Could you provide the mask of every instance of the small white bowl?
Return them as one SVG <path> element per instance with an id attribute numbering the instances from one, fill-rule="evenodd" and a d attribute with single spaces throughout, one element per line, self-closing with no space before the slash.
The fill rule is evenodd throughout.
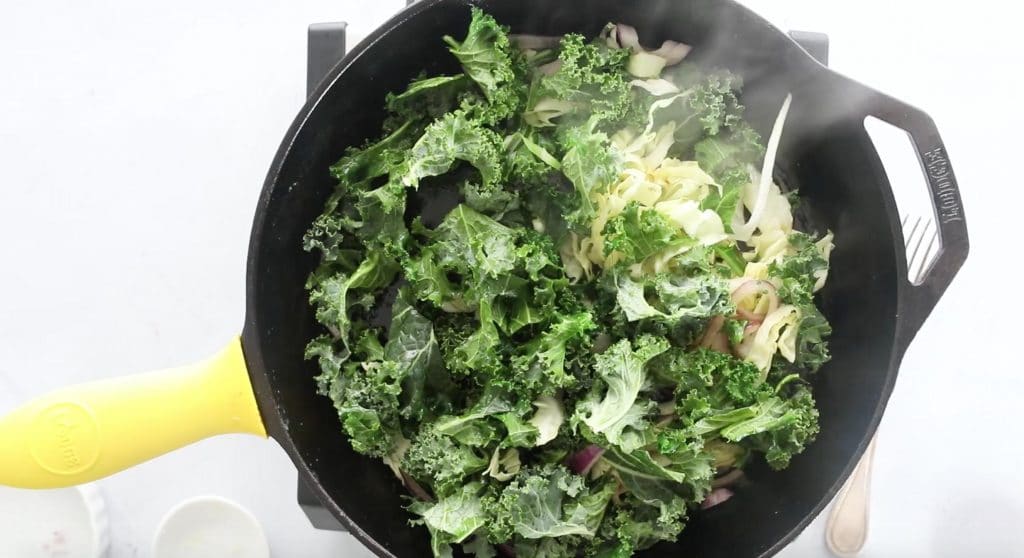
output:
<path id="1" fill-rule="evenodd" d="M 105 558 L 109 548 L 109 523 L 104 502 L 97 486 L 89 484 L 77 487 L 49 490 L 25 490 L 0 486 L 0 556 L 24 558 Z"/>
<path id="2" fill-rule="evenodd" d="M 269 546 L 264 531 L 258 520 L 247 510 L 238 504 L 218 496 L 202 496 L 183 502 L 168 512 L 159 525 L 153 544 L 153 558 L 270 558 Z"/>

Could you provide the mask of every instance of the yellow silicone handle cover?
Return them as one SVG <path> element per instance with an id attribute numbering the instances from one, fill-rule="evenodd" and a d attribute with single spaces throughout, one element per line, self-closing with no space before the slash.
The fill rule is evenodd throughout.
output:
<path id="1" fill-rule="evenodd" d="M 56 488 L 91 482 L 205 438 L 226 433 L 246 433 L 266 437 L 266 432 L 259 413 L 242 353 L 240 340 L 236 338 L 214 358 L 195 365 L 101 381 L 66 388 L 41 397 L 15 410 L 0 420 L 0 485 L 27 488 Z"/>

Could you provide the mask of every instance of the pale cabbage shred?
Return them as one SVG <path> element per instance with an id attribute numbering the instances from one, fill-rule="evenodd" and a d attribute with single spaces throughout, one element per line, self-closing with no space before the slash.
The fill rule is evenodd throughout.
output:
<path id="1" fill-rule="evenodd" d="M 532 403 L 538 410 L 528 422 L 537 429 L 538 436 L 534 444 L 537 447 L 544 445 L 555 439 L 561 426 L 565 420 L 565 413 L 560 400 L 554 397 L 545 395 Z M 485 473 L 501 482 L 505 482 L 514 478 L 521 468 L 519 452 L 515 447 L 504 450 L 499 446 L 493 453 L 487 469 Z"/>
<path id="2" fill-rule="evenodd" d="M 639 76 L 652 79 L 634 81 L 633 85 L 662 98 L 653 104 L 647 129 L 641 132 L 628 128 L 613 134 L 610 147 L 623 162 L 623 170 L 617 181 L 602 191 L 596 191 L 590 196 L 597 213 L 586 237 L 572 232 L 560 249 L 568 276 L 576 280 L 593 277 L 597 270 L 614 266 L 622 256 L 618 253 L 604 254 L 604 229 L 609 220 L 620 214 L 629 202 L 637 202 L 643 211 L 656 211 L 678 227 L 692 240 L 694 244 L 672 247 L 630 267 L 631 274 L 636 278 L 657 274 L 669 269 L 672 259 L 698 245 L 711 246 L 721 242 L 741 240 L 752 248 L 742 255 L 748 262 L 743 276 L 732 279 L 733 289 L 748 280 L 767 280 L 779 287 L 780 281 L 768 276 L 769 265 L 793 252 L 787 238 L 793 231 L 793 218 L 789 200 L 775 182 L 770 180 L 757 223 L 744 223 L 745 212 L 753 215 L 760 191 L 761 172 L 750 167 L 751 182 L 743 189 L 730 229 L 741 233 L 728 233 L 719 215 L 712 210 L 699 207 L 713 188 L 721 189 L 714 179 L 694 161 L 684 161 L 666 156 L 673 144 L 677 122 L 671 121 L 653 130 L 653 112 L 667 108 L 679 98 L 677 87 L 669 81 L 649 75 Z M 742 357 L 767 374 L 776 352 L 792 363 L 796 358 L 796 335 L 802 318 L 799 309 L 791 305 L 781 305 L 766 316 L 758 329 L 748 334 L 737 350 Z M 827 262 L 833 247 L 831 231 L 816 244 Z M 787 99 L 772 135 L 776 146 L 789 103 Z M 828 272 L 816 276 L 815 290 L 822 288 Z M 774 160 L 766 162 L 764 168 L 772 169 Z"/>

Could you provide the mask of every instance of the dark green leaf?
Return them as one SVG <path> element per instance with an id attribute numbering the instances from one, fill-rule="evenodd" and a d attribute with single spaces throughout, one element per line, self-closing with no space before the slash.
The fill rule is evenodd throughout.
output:
<path id="1" fill-rule="evenodd" d="M 478 449 L 460 443 L 453 438 L 439 431 L 430 424 L 424 424 L 401 460 L 402 470 L 417 480 L 431 487 L 439 498 L 458 492 L 465 478 L 487 468 L 490 455 Z"/>
<path id="2" fill-rule="evenodd" d="M 430 388 L 442 388 L 447 380 L 441 359 L 439 347 L 431 322 L 422 316 L 416 309 L 407 290 L 401 289 L 392 308 L 392 320 L 388 335 L 388 341 L 384 347 L 384 356 L 387 361 L 394 362 L 402 383 L 403 416 L 421 419 L 427 414 L 426 403 L 427 393 Z"/>
<path id="3" fill-rule="evenodd" d="M 408 121 L 420 119 L 435 119 L 442 116 L 458 104 L 458 98 L 467 91 L 473 85 L 464 73 L 453 76 L 439 76 L 420 79 L 411 83 L 403 93 L 396 95 L 387 95 L 387 109 L 395 115 Z"/>
<path id="4" fill-rule="evenodd" d="M 490 16 L 478 8 L 472 7 L 472 20 L 464 40 L 459 42 L 449 36 L 443 37 L 451 51 L 461 63 L 466 75 L 476 83 L 485 96 L 489 105 L 488 110 L 483 112 L 484 120 L 493 124 L 511 117 L 520 107 L 525 96 L 526 87 L 521 80 L 522 70 L 517 71 L 518 64 L 522 63 L 513 52 L 508 38 L 507 31 Z"/>
<path id="5" fill-rule="evenodd" d="M 422 178 L 445 174 L 451 169 L 456 160 L 466 161 L 478 170 L 485 187 L 493 187 L 501 176 L 501 158 L 502 140 L 495 132 L 459 113 L 449 113 L 428 126 L 425 132 L 412 148 L 409 158 L 407 171 L 403 177 L 403 185 L 417 189 Z"/>
<path id="6" fill-rule="evenodd" d="M 602 191 L 618 178 L 620 163 L 609 148 L 608 139 L 604 133 L 592 132 L 595 120 L 588 124 L 567 133 L 565 143 L 568 148 L 561 162 L 563 172 L 573 185 L 578 195 L 578 209 L 570 219 L 576 222 L 589 222 L 594 212 L 592 194 Z"/>
<path id="7" fill-rule="evenodd" d="M 549 394 L 560 388 L 568 387 L 576 381 L 568 374 L 565 367 L 567 354 L 571 348 L 580 347 L 589 339 L 589 334 L 596 326 L 590 313 L 583 312 L 575 315 L 560 317 L 545 333 L 523 346 L 522 350 L 513 358 L 513 368 L 518 376 L 517 381 L 522 385 L 532 388 L 528 393 L 544 393 Z"/>
<path id="8" fill-rule="evenodd" d="M 460 205 L 450 212 L 438 228 L 437 254 L 444 265 L 478 274 L 482 277 L 495 278 L 512 270 L 515 265 L 515 238 L 512 230 L 464 205 Z"/>
<path id="9" fill-rule="evenodd" d="M 410 506 L 410 511 L 421 516 L 423 521 L 431 530 L 447 534 L 446 543 L 462 543 L 487 524 L 488 519 L 480 495 L 483 487 L 478 483 L 468 483 L 460 490 L 434 503 L 417 502 Z"/>
<path id="10" fill-rule="evenodd" d="M 596 533 L 615 488 L 613 484 L 606 483 L 596 489 L 589 488 L 583 477 L 572 474 L 562 466 L 549 466 L 542 469 L 524 471 L 503 490 L 498 503 L 500 521 L 508 524 L 508 529 L 523 538 L 530 539 L 576 535 L 590 537 Z"/>
<path id="11" fill-rule="evenodd" d="M 673 506 L 676 500 L 701 501 L 709 490 L 713 471 L 711 465 L 712 459 L 710 455 L 699 451 L 692 451 L 676 453 L 672 464 L 667 466 L 656 463 L 648 452 L 641 449 L 628 454 L 613 447 L 603 455 L 603 459 L 614 468 L 625 486 L 634 496 L 648 504 L 663 507 Z"/>
<path id="12" fill-rule="evenodd" d="M 687 242 L 679 228 L 673 225 L 659 212 L 645 209 L 635 202 L 629 202 L 621 213 L 608 221 L 603 231 L 605 238 L 604 251 L 606 257 L 615 252 L 621 255 L 620 263 L 627 265 L 639 262 L 679 242 Z"/>
<path id="13" fill-rule="evenodd" d="M 647 379 L 644 368 L 648 361 L 667 350 L 669 346 L 667 341 L 648 336 L 638 338 L 635 345 L 624 339 L 614 344 L 596 357 L 595 371 L 607 388 L 602 396 L 590 397 L 579 405 L 577 412 L 581 420 L 595 433 L 600 433 L 612 428 L 629 413 Z"/>

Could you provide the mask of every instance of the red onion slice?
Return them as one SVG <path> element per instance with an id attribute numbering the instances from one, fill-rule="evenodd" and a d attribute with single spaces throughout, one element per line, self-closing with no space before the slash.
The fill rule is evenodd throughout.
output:
<path id="1" fill-rule="evenodd" d="M 589 445 L 572 456 L 568 459 L 567 466 L 574 472 L 581 475 L 586 475 L 603 454 L 605 450 L 599 446 L 593 445 Z"/>
<path id="2" fill-rule="evenodd" d="M 730 349 L 729 340 L 725 333 L 720 331 L 711 338 L 707 347 L 711 350 L 725 354 L 730 354 Z"/>
<path id="3" fill-rule="evenodd" d="M 705 333 L 701 339 L 698 345 L 704 348 L 708 348 L 717 352 L 728 354 L 730 352 L 728 337 L 722 329 L 725 318 L 719 315 L 712 318 Z"/>
<path id="4" fill-rule="evenodd" d="M 744 477 L 742 469 L 736 468 L 717 478 L 712 481 L 712 487 L 717 489 L 718 488 L 729 487 L 736 483 Z"/>
<path id="5" fill-rule="evenodd" d="M 692 49 L 689 45 L 675 41 L 667 40 L 656 50 L 647 50 L 640 44 L 637 30 L 632 26 L 621 24 L 608 25 L 601 34 L 610 48 L 626 48 L 637 54 L 645 52 L 663 59 L 666 67 L 678 64 L 689 54 Z"/>
<path id="6" fill-rule="evenodd" d="M 516 558 L 516 552 L 514 548 L 509 544 L 505 543 L 497 546 L 498 550 L 501 554 L 507 558 Z"/>
<path id="7" fill-rule="evenodd" d="M 765 317 L 779 307 L 779 299 L 777 290 L 774 285 L 767 281 L 759 280 L 751 280 L 743 283 L 732 292 L 731 297 L 733 301 L 737 306 L 737 315 L 742 318 L 753 324 L 758 324 L 763 321 Z M 756 296 L 761 296 L 768 297 L 768 308 L 764 313 L 754 312 L 744 309 L 741 305 L 743 301 Z"/>
<path id="8" fill-rule="evenodd" d="M 402 471 L 402 476 L 406 487 L 414 496 L 423 501 L 430 502 L 434 501 L 433 497 L 409 475 Z"/>
<path id="9" fill-rule="evenodd" d="M 635 53 L 643 50 L 639 42 L 638 34 L 635 28 L 631 26 L 623 24 L 616 24 L 610 28 L 608 44 L 616 48 L 626 48 L 630 49 Z"/>
<path id="10" fill-rule="evenodd" d="M 766 315 L 761 313 L 755 313 L 744 309 L 740 307 L 737 307 L 737 315 L 741 318 L 748 321 L 752 324 L 758 324 L 763 321 Z"/>
<path id="11" fill-rule="evenodd" d="M 711 347 L 711 340 L 716 334 L 720 333 L 724 324 L 724 316 L 718 315 L 713 317 L 710 321 L 705 332 L 700 341 L 699 346 L 704 347 Z"/>
<path id="12" fill-rule="evenodd" d="M 701 509 L 705 510 L 721 504 L 730 499 L 735 494 L 730 489 L 722 487 L 724 488 L 716 488 L 712 490 L 701 504 Z"/>

